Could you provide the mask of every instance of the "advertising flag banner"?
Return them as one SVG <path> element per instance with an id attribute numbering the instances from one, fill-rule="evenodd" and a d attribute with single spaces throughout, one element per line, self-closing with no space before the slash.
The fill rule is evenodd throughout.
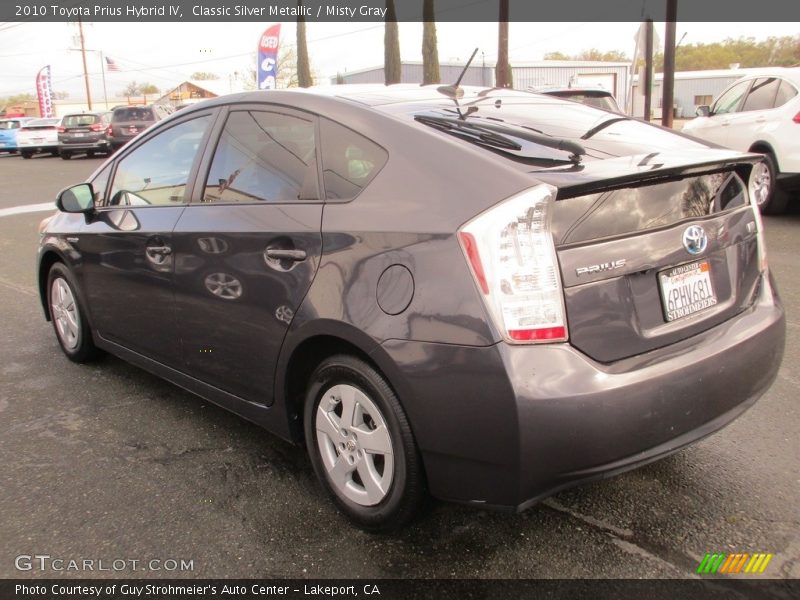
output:
<path id="1" fill-rule="evenodd" d="M 54 110 L 52 98 L 50 66 L 47 65 L 40 70 L 36 78 L 36 87 L 39 105 L 39 109 L 40 117 L 54 117 Z"/>
<path id="2" fill-rule="evenodd" d="M 266 29 L 260 38 L 258 46 L 258 60 L 257 81 L 259 89 L 275 89 L 278 72 L 277 59 L 280 31 L 281 24 L 275 24 Z"/>

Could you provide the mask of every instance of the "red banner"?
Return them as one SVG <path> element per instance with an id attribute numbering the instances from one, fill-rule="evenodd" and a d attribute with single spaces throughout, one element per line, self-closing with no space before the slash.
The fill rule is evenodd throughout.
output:
<path id="1" fill-rule="evenodd" d="M 55 113 L 52 100 L 51 80 L 50 67 L 49 65 L 42 68 L 37 75 L 36 80 L 36 85 L 39 107 L 40 117 L 54 117 Z"/>
<path id="2" fill-rule="evenodd" d="M 280 30 L 281 24 L 275 24 L 265 30 L 260 38 L 258 48 L 258 89 L 275 89 L 278 72 L 277 59 L 279 43 Z"/>

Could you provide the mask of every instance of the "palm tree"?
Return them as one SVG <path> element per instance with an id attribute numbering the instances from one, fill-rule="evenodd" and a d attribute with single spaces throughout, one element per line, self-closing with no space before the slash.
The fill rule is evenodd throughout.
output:
<path id="1" fill-rule="evenodd" d="M 423 0 L 423 41 L 422 45 L 423 67 L 423 85 L 440 83 L 440 72 L 438 55 L 434 0 Z"/>
<path id="2" fill-rule="evenodd" d="M 509 0 L 500 0 L 499 17 L 498 23 L 499 27 L 498 52 L 498 58 L 496 66 L 496 87 L 501 88 L 505 88 L 512 87 L 512 75 L 508 57 L 509 5 Z"/>
<path id="3" fill-rule="evenodd" d="M 311 74 L 306 36 L 306 25 L 305 18 L 299 14 L 297 18 L 296 47 L 297 45 L 297 74 L 299 87 L 307 88 L 312 86 L 314 82 Z M 298 7 L 302 7 L 302 0 L 298 0 Z"/>
<path id="4" fill-rule="evenodd" d="M 385 27 L 384 48 L 384 63 L 385 81 L 386 85 L 400 83 L 401 79 L 401 69 L 399 39 L 399 32 L 395 7 L 393 0 L 386 0 L 386 6 L 387 10 Z"/>

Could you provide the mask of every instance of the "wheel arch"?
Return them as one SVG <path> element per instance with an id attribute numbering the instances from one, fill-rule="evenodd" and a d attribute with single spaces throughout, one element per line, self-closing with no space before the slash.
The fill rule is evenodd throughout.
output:
<path id="1" fill-rule="evenodd" d="M 54 264 L 59 262 L 66 265 L 68 263 L 59 252 L 52 248 L 48 248 L 41 255 L 39 260 L 37 280 L 41 305 L 45 315 L 45 319 L 49 322 L 51 320 L 48 306 L 47 287 L 47 281 L 49 272 Z"/>
<path id="2" fill-rule="evenodd" d="M 351 325 L 342 322 L 324 319 L 303 326 L 285 341 L 277 366 L 275 386 L 275 403 L 285 410 L 292 440 L 299 443 L 304 441 L 302 417 L 303 413 L 304 396 L 308 380 L 315 368 L 326 358 L 339 354 L 348 354 L 359 358 L 371 366 L 383 376 L 396 395 L 401 405 L 408 392 L 398 368 L 376 340 Z M 413 432 L 413 423 L 410 423 Z"/>
<path id="3" fill-rule="evenodd" d="M 753 143 L 752 143 L 748 151 L 751 152 L 755 152 L 763 154 L 769 154 L 772 158 L 777 170 L 780 171 L 780 167 L 777 156 L 771 143 L 767 141 L 763 140 L 759 140 Z"/>

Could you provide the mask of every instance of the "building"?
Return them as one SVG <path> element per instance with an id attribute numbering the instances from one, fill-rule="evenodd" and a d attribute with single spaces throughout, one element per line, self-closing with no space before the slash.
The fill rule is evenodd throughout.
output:
<path id="1" fill-rule="evenodd" d="M 717 96 L 731 84 L 740 78 L 752 72 L 757 72 L 764 69 L 735 69 L 675 72 L 674 103 L 675 116 L 682 118 L 693 118 L 698 106 L 710 105 Z M 661 115 L 663 88 L 663 73 L 656 73 L 654 79 L 652 98 L 652 117 L 658 119 Z M 638 77 L 635 75 L 633 83 L 633 116 L 643 117 L 643 97 L 639 91 Z"/>
<path id="2" fill-rule="evenodd" d="M 549 87 L 588 86 L 601 88 L 611 91 L 624 111 L 629 81 L 629 63 L 624 63 L 589 61 L 539 61 L 512 64 L 513 86 L 518 89 Z M 476 58 L 465 74 L 461 84 L 491 87 L 495 85 L 495 64 L 485 64 L 480 58 Z M 332 84 L 385 83 L 383 66 L 377 66 L 341 74 L 331 80 Z M 403 61 L 401 65 L 401 83 L 421 83 L 423 75 L 422 62 L 412 61 Z M 442 83 L 454 83 L 464 68 L 464 63 L 440 63 L 440 76 Z"/>
<path id="3" fill-rule="evenodd" d="M 160 104 L 171 104 L 175 106 L 183 104 L 190 104 L 199 102 L 205 99 L 212 98 L 228 94 L 246 91 L 246 86 L 236 77 L 214 80 L 186 80 L 156 99 L 153 103 Z"/>

